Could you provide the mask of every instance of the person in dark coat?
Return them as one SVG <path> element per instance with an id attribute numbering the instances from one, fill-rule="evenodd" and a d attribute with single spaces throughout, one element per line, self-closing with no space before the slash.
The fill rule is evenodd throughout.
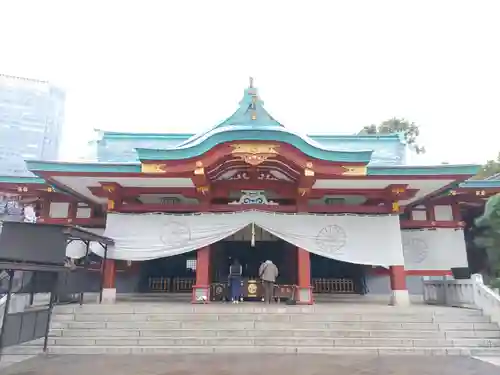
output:
<path id="1" fill-rule="evenodd" d="M 228 279 L 231 292 L 231 299 L 232 303 L 239 303 L 240 298 L 241 294 L 240 289 L 241 289 L 242 267 L 238 260 L 236 258 L 231 265 L 229 270 L 229 274 Z"/>

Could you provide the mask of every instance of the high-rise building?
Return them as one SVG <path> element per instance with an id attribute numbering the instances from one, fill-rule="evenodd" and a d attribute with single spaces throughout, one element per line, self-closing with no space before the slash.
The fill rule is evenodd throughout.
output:
<path id="1" fill-rule="evenodd" d="M 0 74 L 0 175 L 15 176 L 21 176 L 30 175 L 25 166 L 24 160 L 57 160 L 64 117 L 65 93 L 61 90 L 53 86 L 49 82 L 10 76 Z"/>

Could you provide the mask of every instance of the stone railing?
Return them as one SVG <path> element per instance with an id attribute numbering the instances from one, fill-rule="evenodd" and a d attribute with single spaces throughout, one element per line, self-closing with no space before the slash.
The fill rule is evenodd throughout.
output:
<path id="1" fill-rule="evenodd" d="M 471 279 L 465 280 L 424 280 L 424 299 L 425 303 L 429 304 L 480 309 L 486 314 L 490 316 L 493 321 L 500 324 L 500 296 L 486 285 L 484 285 L 481 275 L 473 275 Z"/>

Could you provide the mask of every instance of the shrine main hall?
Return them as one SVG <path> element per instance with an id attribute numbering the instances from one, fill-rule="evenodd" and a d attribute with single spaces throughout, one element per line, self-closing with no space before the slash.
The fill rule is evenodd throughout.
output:
<path id="1" fill-rule="evenodd" d="M 0 177 L 4 219 L 31 212 L 38 225 L 53 224 L 77 225 L 112 238 L 115 244 L 105 254 L 101 246 L 91 246 L 90 266 L 95 268 L 97 277 L 104 272 L 104 298 L 110 302 L 122 293 L 166 293 L 190 296 L 193 302 L 223 300 L 229 264 L 237 258 L 242 265 L 246 299 L 259 298 L 258 267 L 263 261 L 271 260 L 279 267 L 278 288 L 294 291 L 294 298 L 298 304 L 310 304 L 325 294 L 369 294 L 386 296 L 395 305 L 408 305 L 411 295 L 422 294 L 422 278 L 451 275 L 454 270 L 468 267 L 464 233 L 464 212 L 500 189 L 500 185 L 466 181 L 481 168 L 476 165 L 411 166 L 406 163 L 408 148 L 402 134 L 374 135 L 305 135 L 289 130 L 267 112 L 256 88 L 251 83 L 233 114 L 221 123 L 199 134 L 98 132 L 99 138 L 93 145 L 97 152 L 97 162 L 64 162 L 26 161 L 31 177 Z M 68 245 L 67 256 L 77 261 L 85 255 L 85 250 L 78 242 Z"/>

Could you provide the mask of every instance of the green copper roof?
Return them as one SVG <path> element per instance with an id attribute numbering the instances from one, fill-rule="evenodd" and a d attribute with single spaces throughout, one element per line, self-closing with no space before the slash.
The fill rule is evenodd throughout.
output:
<path id="1" fill-rule="evenodd" d="M 0 183 L 17 184 L 46 184 L 46 182 L 44 179 L 35 177 L 20 177 L 4 176 L 0 176 Z"/>
<path id="2" fill-rule="evenodd" d="M 460 184 L 460 188 L 480 189 L 495 188 L 500 188 L 500 180 L 469 180 Z"/>
<path id="3" fill-rule="evenodd" d="M 258 141 L 285 142 L 297 148 L 310 157 L 333 162 L 360 163 L 366 164 L 370 162 L 373 150 L 369 149 L 360 151 L 346 150 L 337 150 L 323 146 L 311 137 L 288 130 L 271 116 L 264 108 L 264 103 L 260 98 L 251 81 L 250 87 L 245 89 L 243 98 L 239 104 L 239 108 L 228 118 L 220 124 L 206 131 L 192 137 L 174 147 L 159 149 L 136 148 L 139 160 L 176 160 L 197 157 L 203 154 L 219 144 L 236 141 Z"/>
<path id="4" fill-rule="evenodd" d="M 473 176 L 480 170 L 481 166 L 479 165 L 474 165 L 467 164 L 463 165 L 447 165 L 425 166 L 369 166 L 367 174 L 370 176 L 385 176 L 389 175 L 400 176 L 415 176 L 454 175 Z"/>
<path id="5" fill-rule="evenodd" d="M 124 132 L 107 131 L 98 129 L 93 129 L 102 135 L 102 139 L 107 140 L 112 139 L 135 140 L 179 140 L 181 143 L 197 135 L 193 133 L 146 133 Z M 392 134 L 322 134 L 308 134 L 309 138 L 320 143 L 327 141 L 341 141 L 339 142 L 350 141 L 359 142 L 388 141 L 392 142 L 397 141 L 404 143 L 404 135 L 397 133 Z"/>
<path id="6" fill-rule="evenodd" d="M 33 161 L 26 161 L 27 168 L 32 172 L 36 174 L 38 172 L 79 172 L 102 173 L 104 174 L 109 173 L 141 173 L 141 165 L 138 163 L 83 163 L 61 162 L 57 162 L 37 161 L 31 160 Z"/>

